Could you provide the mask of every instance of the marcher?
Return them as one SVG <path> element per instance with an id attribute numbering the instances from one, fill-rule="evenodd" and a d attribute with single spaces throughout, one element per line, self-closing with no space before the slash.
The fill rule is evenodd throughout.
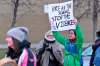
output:
<path id="1" fill-rule="evenodd" d="M 64 66 L 81 66 L 81 60 L 82 62 L 81 58 L 82 60 L 81 56 L 82 50 L 83 40 L 83 36 L 82 32 L 80 28 L 80 24 L 78 23 L 76 23 L 76 29 L 75 30 L 73 29 L 68 30 L 68 37 L 64 36 L 59 32 L 61 31 L 53 31 L 53 34 L 55 38 L 59 43 L 60 41 L 60 44 L 64 45 L 65 48 L 64 53 Z M 77 22 L 77 20 L 72 20 L 75 21 Z"/>
<path id="2" fill-rule="evenodd" d="M 11 59 L 12 58 L 6 58 L 8 57 L 0 59 L 0 66 L 17 66 L 17 65 L 16 61 Z"/>
<path id="3" fill-rule="evenodd" d="M 90 66 L 100 66 L 100 30 L 96 32 L 96 38 L 95 43 L 92 47 L 93 51 L 92 54 L 90 61 Z"/>
<path id="4" fill-rule="evenodd" d="M 19 66 L 36 66 L 36 57 L 34 53 L 32 51 L 30 47 L 30 43 L 31 44 L 28 40 L 28 29 L 25 27 L 16 27 L 14 28 L 13 28 L 9 30 L 8 30 L 6 38 L 6 41 L 8 45 L 8 48 L 7 57 L 10 57 L 12 59 L 16 59 L 16 61 L 18 65 Z"/>
<path id="5" fill-rule="evenodd" d="M 38 44 L 43 46 L 41 46 L 41 47 L 36 49 L 37 51 L 37 57 L 38 61 L 37 66 L 63 66 L 63 46 L 62 46 L 57 42 L 56 42 L 54 37 L 53 36 L 52 32 L 51 31 L 47 31 L 49 32 L 46 32 L 44 39 Z"/>

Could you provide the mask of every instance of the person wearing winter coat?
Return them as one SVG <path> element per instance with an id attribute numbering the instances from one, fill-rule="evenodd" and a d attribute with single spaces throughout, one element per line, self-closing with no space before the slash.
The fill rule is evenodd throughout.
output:
<path id="1" fill-rule="evenodd" d="M 56 42 L 54 37 L 53 36 L 52 32 L 51 31 L 47 31 L 49 32 L 46 32 L 44 39 L 41 41 L 40 41 L 39 45 L 40 45 L 42 46 L 36 49 L 37 51 L 36 55 L 37 53 L 37 58 L 38 62 L 37 60 L 37 66 L 63 66 L 63 46 L 62 46 L 57 42 Z"/>
<path id="2" fill-rule="evenodd" d="M 100 66 L 100 30 L 96 32 L 96 38 L 95 43 L 92 47 L 93 51 L 92 54 L 90 61 L 90 66 Z"/>
<path id="3" fill-rule="evenodd" d="M 8 57 L 12 59 L 15 59 L 17 64 L 19 65 L 17 66 L 36 66 L 36 57 L 34 53 L 32 51 L 30 47 L 30 43 L 31 44 L 28 40 L 28 29 L 25 27 L 13 27 L 15 28 L 10 28 L 12 29 L 8 30 L 7 35 L 5 39 L 7 43 L 8 47 L 8 49 L 6 57 Z"/>
<path id="4" fill-rule="evenodd" d="M 65 47 L 64 54 L 64 66 L 81 66 L 81 63 L 82 59 L 81 61 L 82 57 L 81 59 L 82 50 L 83 40 L 83 36 L 80 25 L 79 23 L 76 23 L 76 29 L 72 29 L 68 30 L 68 37 L 62 35 L 60 31 L 52 31 L 55 38 L 59 43 L 60 41 L 60 45 L 61 44 Z M 76 21 L 75 19 L 74 21 Z"/>

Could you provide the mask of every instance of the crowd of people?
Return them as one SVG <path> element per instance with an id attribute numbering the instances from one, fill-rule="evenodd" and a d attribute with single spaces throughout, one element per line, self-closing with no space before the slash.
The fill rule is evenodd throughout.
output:
<path id="1" fill-rule="evenodd" d="M 6 41 L 8 46 L 8 50 L 5 57 L 9 57 L 11 59 L 15 60 L 18 66 L 83 66 L 82 51 L 83 48 L 82 47 L 84 40 L 84 35 L 81 29 L 80 23 L 78 22 L 76 22 L 76 29 L 73 29 L 67 30 L 64 32 L 68 35 L 67 36 L 63 35 L 60 31 L 54 31 L 48 30 L 50 31 L 46 32 L 43 40 L 38 43 L 41 45 L 41 46 L 35 49 L 35 52 L 32 52 L 34 51 L 30 48 L 31 46 L 31 44 L 28 37 L 29 36 L 29 32 L 27 28 L 25 27 L 16 27 L 12 28 L 9 30 L 8 31 L 6 35 L 5 41 Z M 93 48 L 93 51 L 90 62 L 90 66 L 100 66 L 100 31 L 98 31 L 96 32 L 97 40 L 96 38 L 95 43 L 92 48 Z M 78 20 L 74 20 L 72 21 L 76 21 Z"/>
<path id="2" fill-rule="evenodd" d="M 64 32 L 68 35 L 67 36 L 63 35 L 60 31 L 50 31 L 46 32 L 43 40 L 38 43 L 42 45 L 34 50 L 36 51 L 34 53 L 31 48 L 30 49 L 31 44 L 28 37 L 29 36 L 29 32 L 27 28 L 25 27 L 15 27 L 9 30 L 8 31 L 6 35 L 5 41 L 6 41 L 8 46 L 8 50 L 6 54 L 6 57 L 9 57 L 11 59 L 16 60 L 17 65 L 20 66 L 83 66 L 82 51 L 82 47 L 84 39 L 84 36 L 80 26 L 80 23 L 78 22 L 76 22 L 76 29 L 71 29 Z M 100 31 L 97 31 L 96 33 L 97 39 L 95 40 L 95 44 L 93 46 L 93 51 L 90 62 L 90 66 L 100 66 Z"/>

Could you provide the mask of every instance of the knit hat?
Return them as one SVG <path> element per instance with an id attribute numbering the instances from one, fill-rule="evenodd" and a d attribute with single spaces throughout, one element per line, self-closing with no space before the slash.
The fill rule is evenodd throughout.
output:
<path id="1" fill-rule="evenodd" d="M 16 27 L 18 28 L 24 32 L 25 32 L 26 35 L 28 35 L 29 31 L 26 27 Z"/>
<path id="2" fill-rule="evenodd" d="M 53 36 L 53 34 L 51 30 L 49 30 L 49 31 L 45 33 L 45 39 L 50 41 L 54 41 L 56 39 L 54 37 L 50 38 L 47 36 Z"/>
<path id="3" fill-rule="evenodd" d="M 16 27 L 18 28 L 25 33 L 26 37 L 27 41 L 28 39 L 29 30 L 25 27 Z"/>
<path id="4" fill-rule="evenodd" d="M 11 29 L 7 32 L 7 36 L 10 36 L 20 41 L 21 42 L 23 42 L 23 40 L 27 40 L 27 36 L 28 30 L 26 27 L 16 27 Z"/>

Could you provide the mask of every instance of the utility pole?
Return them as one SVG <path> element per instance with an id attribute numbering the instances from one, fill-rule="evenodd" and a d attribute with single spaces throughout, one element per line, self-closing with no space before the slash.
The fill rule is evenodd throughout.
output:
<path id="1" fill-rule="evenodd" d="M 18 12 L 19 0 L 13 0 L 14 9 L 13 10 L 13 17 L 11 27 L 14 27 L 16 22 L 17 12 Z"/>
<path id="2" fill-rule="evenodd" d="M 93 0 L 93 19 L 92 17 L 93 23 L 93 42 L 95 40 L 96 36 L 97 25 L 98 15 L 98 2 L 100 1 L 96 0 Z"/>

